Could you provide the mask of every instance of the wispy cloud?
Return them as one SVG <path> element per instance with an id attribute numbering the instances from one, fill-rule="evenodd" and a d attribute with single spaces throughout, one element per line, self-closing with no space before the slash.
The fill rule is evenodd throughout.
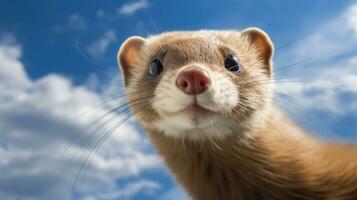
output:
<path id="1" fill-rule="evenodd" d="M 77 13 L 73 13 L 68 16 L 65 22 L 62 23 L 64 24 L 59 24 L 52 27 L 52 30 L 56 32 L 62 32 L 67 30 L 80 31 L 87 29 L 87 20 L 81 15 Z"/>
<path id="2" fill-rule="evenodd" d="M 119 8 L 119 13 L 125 15 L 129 15 L 133 14 L 138 11 L 146 8 L 150 5 L 149 4 L 147 0 L 140 0 L 138 1 L 132 2 L 124 4 L 124 5 Z"/>
<path id="3" fill-rule="evenodd" d="M 92 91 L 84 86 L 72 84 L 69 78 L 55 74 L 50 74 L 34 80 L 29 77 L 21 60 L 22 52 L 21 46 L 11 39 L 2 39 L 0 45 L 0 131 L 0 199 L 40 199 L 65 199 L 68 194 L 82 164 L 88 159 L 94 147 L 107 133 L 128 114 L 103 116 L 123 101 L 116 100 L 94 109 L 93 106 L 102 103 L 107 97 L 103 97 L 100 93 Z M 151 151 L 150 143 L 140 135 L 130 120 L 114 132 L 112 136 L 98 152 L 92 156 L 85 171 L 79 179 L 75 189 L 78 196 L 89 197 L 100 200 L 100 195 L 124 196 L 128 198 L 136 192 L 143 191 L 155 192 L 160 188 L 159 184 L 149 180 L 142 180 L 136 176 L 144 171 L 158 169 L 162 167 L 160 158 Z M 102 119 L 88 130 L 84 135 L 80 136 L 82 130 L 98 117 Z M 118 181 L 123 185 L 122 189 L 118 188 Z M 130 182 L 126 182 L 127 177 L 134 180 Z"/>
<path id="4" fill-rule="evenodd" d="M 299 110 L 321 109 L 329 112 L 335 116 L 341 116 L 348 112 L 357 112 L 357 101 L 345 101 L 347 100 L 340 97 L 344 95 L 349 95 L 357 100 L 357 78 L 357 56 L 352 57 L 345 57 L 343 61 L 334 63 L 329 66 L 312 66 L 321 70 L 321 72 L 310 79 L 303 82 L 297 83 L 292 80 L 292 83 L 284 83 L 278 84 L 277 90 L 291 93 L 296 99 L 298 103 L 297 108 Z M 302 69 L 307 66 L 300 66 L 301 71 Z M 321 69 L 324 67 L 328 68 L 327 70 Z M 305 73 L 309 73 L 308 68 Z M 299 76 L 295 78 L 304 78 Z"/>
<path id="5" fill-rule="evenodd" d="M 305 63 L 299 64 L 289 69 L 292 79 L 302 79 L 302 82 L 297 82 L 293 80 L 277 84 L 276 91 L 283 94 L 281 98 L 287 98 L 289 103 L 288 107 L 283 106 L 288 112 L 307 117 L 324 113 L 317 118 L 315 124 L 322 124 L 330 130 L 336 129 L 340 132 L 352 132 L 357 131 L 357 128 L 352 126 L 336 128 L 341 124 L 339 119 L 349 116 L 350 120 L 357 120 L 357 116 L 352 113 L 357 113 L 357 56 L 355 52 L 357 51 L 357 35 L 355 34 L 357 29 L 357 4 L 353 4 L 333 20 L 323 23 L 319 27 L 314 27 L 314 31 L 311 34 L 300 40 L 301 41 L 290 49 L 284 49 L 282 56 L 278 58 L 277 63 L 289 62 L 293 64 L 294 60 L 301 60 L 307 58 L 316 58 L 316 62 Z M 279 72 L 277 68 L 277 77 L 286 76 L 283 71 Z M 331 139 L 339 138 L 337 133 L 331 133 Z M 357 136 L 353 139 L 357 142 Z M 302 122 L 306 125 L 309 122 Z M 312 127 L 316 130 L 319 128 Z"/>
<path id="6" fill-rule="evenodd" d="M 106 51 L 110 44 L 111 44 L 117 40 L 117 38 L 114 30 L 107 30 L 103 35 L 103 36 L 96 41 L 95 41 L 86 48 L 86 50 L 92 57 L 97 58 L 101 57 L 102 56 L 106 53 Z"/>
<path id="7" fill-rule="evenodd" d="M 147 180 L 138 180 L 140 181 L 133 182 L 129 184 L 124 188 L 120 189 L 118 189 L 109 194 L 101 195 L 98 197 L 101 199 L 131 199 L 129 198 L 139 193 L 140 192 L 146 193 L 150 195 L 150 194 L 154 194 L 155 192 L 161 188 L 161 185 L 153 181 Z"/>
<path id="8" fill-rule="evenodd" d="M 186 193 L 182 190 L 184 189 L 177 185 L 175 186 L 164 193 L 157 199 L 161 200 L 186 200 L 190 199 Z"/>
<path id="9" fill-rule="evenodd" d="M 103 18 L 105 15 L 106 14 L 104 10 L 102 9 L 98 9 L 96 12 L 96 17 L 99 18 Z"/>
<path id="10" fill-rule="evenodd" d="M 68 17 L 68 26 L 73 29 L 78 30 L 83 30 L 87 28 L 87 23 L 86 19 L 82 16 L 76 13 L 72 14 Z"/>
<path id="11" fill-rule="evenodd" d="M 287 52 L 288 54 L 292 54 L 293 51 L 293 55 L 288 55 L 289 59 L 294 58 L 307 58 L 314 57 L 323 58 L 327 57 L 332 58 L 335 56 L 345 53 L 349 51 L 357 50 L 357 45 L 355 45 L 357 41 L 357 4 L 353 4 L 344 11 L 344 12 L 337 16 L 332 20 L 325 22 L 320 25 L 312 27 L 308 27 L 308 32 L 311 34 L 298 41 L 300 42 L 296 45 L 292 51 Z"/>
<path id="12" fill-rule="evenodd" d="M 357 4 L 353 5 L 349 8 L 349 9 L 346 15 L 348 27 L 350 27 L 353 31 L 355 33 L 355 37 L 357 37 Z"/>

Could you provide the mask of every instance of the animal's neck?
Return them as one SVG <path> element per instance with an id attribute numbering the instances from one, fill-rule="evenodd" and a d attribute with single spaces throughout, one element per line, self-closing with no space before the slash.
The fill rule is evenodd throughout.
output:
<path id="1" fill-rule="evenodd" d="M 297 198 L 306 192 L 311 196 L 317 198 L 323 197 L 321 191 L 315 191 L 313 185 L 306 183 L 317 177 L 308 178 L 314 173 L 305 170 L 309 165 L 307 159 L 317 159 L 322 145 L 318 143 L 313 139 L 308 137 L 297 127 L 289 121 L 278 116 L 270 116 L 271 120 L 258 130 L 251 130 L 258 132 L 257 136 L 247 141 L 242 141 L 238 133 L 221 140 L 211 140 L 207 139 L 199 142 L 186 139 L 177 139 L 166 136 L 160 133 L 150 132 L 150 137 L 160 153 L 164 158 L 166 163 L 175 175 L 177 179 L 195 199 L 262 199 Z M 317 169 L 322 166 L 315 166 Z"/>

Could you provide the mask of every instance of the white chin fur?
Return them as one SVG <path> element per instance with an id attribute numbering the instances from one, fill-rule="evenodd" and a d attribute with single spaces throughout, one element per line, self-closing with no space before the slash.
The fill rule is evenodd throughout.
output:
<path id="1" fill-rule="evenodd" d="M 237 124 L 233 121 L 225 119 L 222 119 L 219 113 L 230 113 L 237 105 L 239 100 L 238 89 L 235 83 L 228 77 L 221 73 L 207 70 L 211 80 L 211 85 L 205 92 L 195 97 L 197 102 L 202 107 L 217 113 L 218 114 L 209 114 L 199 116 L 188 113 L 179 112 L 194 103 L 194 96 L 186 94 L 177 88 L 175 83 L 177 76 L 182 69 L 180 70 L 172 71 L 165 75 L 158 84 L 154 94 L 158 100 L 153 103 L 153 107 L 160 115 L 161 119 L 150 125 L 170 136 L 179 137 L 184 137 L 188 136 L 193 138 L 206 137 L 221 137 L 225 135 L 230 134 L 232 129 Z M 196 118 L 200 116 L 200 120 Z"/>

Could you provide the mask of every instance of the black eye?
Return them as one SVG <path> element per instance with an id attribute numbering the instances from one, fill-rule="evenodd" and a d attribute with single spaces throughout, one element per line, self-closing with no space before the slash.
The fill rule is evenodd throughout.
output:
<path id="1" fill-rule="evenodd" d="M 159 59 L 155 59 L 155 61 L 154 59 L 150 65 L 148 73 L 150 76 L 154 76 L 158 75 L 162 72 L 163 68 L 161 61 Z"/>
<path id="2" fill-rule="evenodd" d="M 240 64 L 238 59 L 235 56 L 231 55 L 227 55 L 225 59 L 225 68 L 230 71 L 237 73 L 239 73 L 241 70 Z"/>

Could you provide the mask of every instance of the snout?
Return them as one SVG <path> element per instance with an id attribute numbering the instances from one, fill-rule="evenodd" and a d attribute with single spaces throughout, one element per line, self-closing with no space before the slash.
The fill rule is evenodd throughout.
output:
<path id="1" fill-rule="evenodd" d="M 176 85 L 180 90 L 189 95 L 197 95 L 203 93 L 209 86 L 211 82 L 210 78 L 208 76 L 207 72 L 202 69 L 198 67 L 190 67 L 186 69 L 185 69 L 177 76 Z"/>

